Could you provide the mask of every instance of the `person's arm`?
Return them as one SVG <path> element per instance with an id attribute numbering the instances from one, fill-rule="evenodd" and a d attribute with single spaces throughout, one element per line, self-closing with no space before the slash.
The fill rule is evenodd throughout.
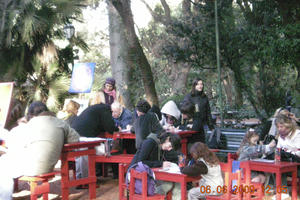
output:
<path id="1" fill-rule="evenodd" d="M 152 151 L 157 152 L 153 150 L 155 149 L 153 148 L 158 148 L 155 142 L 155 141 L 148 139 L 146 140 L 144 140 L 141 146 L 139 151 L 140 151 L 137 158 L 137 162 L 141 161 L 145 164 L 149 166 L 150 168 L 155 167 L 161 167 L 163 163 L 163 162 L 159 160 L 155 160 L 153 161 L 149 160 L 150 155 L 154 152 Z"/>
<path id="2" fill-rule="evenodd" d="M 206 165 L 205 166 L 204 162 L 200 161 L 196 161 L 195 163 L 190 166 L 188 166 L 184 167 L 181 171 L 182 173 L 187 175 L 190 176 L 200 176 L 202 174 L 206 174 L 208 173 L 208 169 Z"/>
<path id="3" fill-rule="evenodd" d="M 80 135 L 78 134 L 76 130 L 72 128 L 65 122 L 65 132 L 64 130 L 65 136 L 65 143 L 70 143 L 79 142 Z"/>
<path id="4" fill-rule="evenodd" d="M 162 127 L 154 113 L 152 113 L 151 116 L 151 132 L 159 134 L 159 133 L 163 132 L 163 128 Z"/>
<path id="5" fill-rule="evenodd" d="M 101 113 L 101 118 L 102 118 L 101 120 L 104 130 L 112 134 L 114 131 L 118 131 L 119 130 L 118 127 L 115 126 L 115 123 L 112 117 L 111 112 L 109 109 L 110 108 L 105 108 L 104 112 Z"/>
<path id="6" fill-rule="evenodd" d="M 206 114 L 207 124 L 210 130 L 213 131 L 214 129 L 214 125 L 211 114 L 210 105 L 207 97 L 207 101 L 206 108 L 207 106 L 206 111 L 207 111 Z"/>
<path id="7" fill-rule="evenodd" d="M 240 152 L 239 159 L 237 160 L 248 160 L 252 158 L 258 158 L 262 156 L 262 154 L 264 154 L 269 152 L 274 148 L 267 145 L 259 145 L 251 146 L 247 145 L 243 147 Z"/>
<path id="8" fill-rule="evenodd" d="M 126 129 L 127 125 L 131 125 L 132 123 L 133 118 L 132 115 L 131 111 L 130 111 L 126 109 L 124 109 L 124 115 L 121 121 L 121 127 L 122 129 Z"/>

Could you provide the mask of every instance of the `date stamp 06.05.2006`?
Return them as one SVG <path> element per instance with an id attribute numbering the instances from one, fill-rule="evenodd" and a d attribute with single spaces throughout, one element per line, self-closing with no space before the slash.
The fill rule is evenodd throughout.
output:
<path id="1" fill-rule="evenodd" d="M 228 192 L 232 192 L 232 194 L 245 193 L 247 193 L 254 194 L 257 189 L 254 185 L 243 185 L 237 186 L 239 185 L 233 185 L 231 190 L 226 186 L 220 186 L 222 185 L 217 186 L 214 190 L 210 185 L 203 186 L 205 185 L 202 185 L 198 188 L 200 188 L 200 193 L 209 195 L 210 194 L 223 194 Z M 273 192 L 280 193 L 288 193 L 288 187 L 286 186 L 277 186 L 276 188 L 270 185 L 264 186 L 263 184 L 261 187 L 262 192 L 266 194 L 272 194 Z"/>

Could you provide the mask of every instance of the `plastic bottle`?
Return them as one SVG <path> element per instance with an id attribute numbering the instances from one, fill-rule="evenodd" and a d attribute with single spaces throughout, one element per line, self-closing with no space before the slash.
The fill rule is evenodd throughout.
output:
<path id="1" fill-rule="evenodd" d="M 274 155 L 275 162 L 280 162 L 281 160 L 281 148 L 276 148 L 275 151 L 275 157 Z"/>

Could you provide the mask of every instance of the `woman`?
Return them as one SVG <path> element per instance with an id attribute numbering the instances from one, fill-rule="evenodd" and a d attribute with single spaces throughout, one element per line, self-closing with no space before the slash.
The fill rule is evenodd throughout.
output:
<path id="1" fill-rule="evenodd" d="M 111 105 L 115 100 L 119 102 L 123 105 L 123 103 L 122 98 L 117 90 L 115 84 L 116 84 L 115 79 L 111 78 L 107 78 L 104 84 L 102 89 L 97 93 L 95 97 L 92 101 L 91 103 L 92 105 L 97 104 L 103 103 L 104 104 Z"/>
<path id="2" fill-rule="evenodd" d="M 193 128 L 191 129 L 196 130 L 201 132 L 198 134 L 194 134 L 190 139 L 190 141 L 200 141 L 204 143 L 205 143 L 205 138 L 204 125 L 207 124 L 209 128 L 212 132 L 214 128 L 212 119 L 211 114 L 209 102 L 208 98 L 204 92 L 204 88 L 203 81 L 198 78 L 193 81 L 192 88 L 191 92 L 185 96 L 184 101 L 185 102 L 190 102 L 194 105 L 195 109 L 194 108 L 195 112 L 192 120 L 197 122 L 197 123 L 196 127 L 194 122 L 193 124 Z"/>
<path id="3" fill-rule="evenodd" d="M 189 190 L 188 195 L 188 200 L 195 200 L 201 198 L 205 198 L 206 195 L 217 195 L 217 187 L 223 187 L 223 181 L 221 169 L 218 158 L 214 153 L 209 150 L 208 146 L 200 142 L 195 142 L 190 149 L 190 154 L 192 155 L 194 162 L 193 164 L 185 167 L 181 170 L 183 174 L 186 174 L 190 176 L 199 176 L 203 177 L 199 180 L 199 186 L 193 188 Z M 208 194 L 199 190 L 201 186 L 207 187 L 209 186 L 212 192 Z"/>
<path id="4" fill-rule="evenodd" d="M 299 158 L 300 160 L 300 132 L 299 128 L 296 123 L 296 121 L 292 118 L 288 116 L 280 114 L 281 115 L 277 116 L 275 121 L 278 133 L 279 133 L 278 143 L 277 144 L 277 148 L 281 148 L 282 151 L 289 153 Z"/>
<path id="5" fill-rule="evenodd" d="M 162 115 L 162 119 L 160 120 L 160 124 L 162 125 L 165 130 L 174 131 L 175 128 L 179 125 L 181 113 L 176 104 L 174 101 L 170 100 L 162 107 L 161 111 Z"/>

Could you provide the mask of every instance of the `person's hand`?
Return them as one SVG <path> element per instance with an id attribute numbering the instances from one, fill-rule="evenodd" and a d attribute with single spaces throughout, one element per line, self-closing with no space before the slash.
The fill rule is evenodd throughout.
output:
<path id="1" fill-rule="evenodd" d="M 122 131 L 122 129 L 119 125 L 118 127 L 119 131 Z"/>
<path id="2" fill-rule="evenodd" d="M 270 148 L 272 148 L 276 146 L 276 141 L 274 139 L 268 144 Z"/>
<path id="3" fill-rule="evenodd" d="M 132 125 L 128 124 L 126 127 L 127 130 L 130 130 L 132 127 Z"/>
<path id="4" fill-rule="evenodd" d="M 171 162 L 167 161 L 164 161 L 162 167 L 164 168 L 162 169 L 169 168 L 171 166 Z"/>

